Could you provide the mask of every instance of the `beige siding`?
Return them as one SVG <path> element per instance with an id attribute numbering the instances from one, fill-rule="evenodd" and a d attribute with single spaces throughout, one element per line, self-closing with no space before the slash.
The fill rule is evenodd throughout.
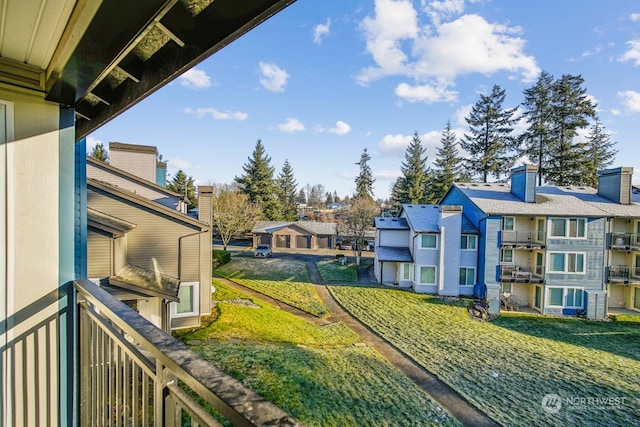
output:
<path id="1" fill-rule="evenodd" d="M 162 328 L 162 302 L 160 298 L 156 297 L 152 298 L 141 299 L 137 301 L 137 306 L 139 314 L 159 328 L 163 329 Z"/>
<path id="2" fill-rule="evenodd" d="M 104 278 L 110 276 L 112 273 L 112 237 L 101 233 L 90 230 L 87 236 L 87 270 L 89 278 Z"/>
<path id="3" fill-rule="evenodd" d="M 171 329 L 176 329 L 194 327 L 199 326 L 200 321 L 198 316 L 190 316 L 192 317 L 187 317 L 175 318 L 171 319 Z"/>
<path id="4" fill-rule="evenodd" d="M 110 152 L 110 164 L 115 167 L 121 169 L 134 175 L 149 181 L 155 183 L 156 179 L 156 156 L 152 153 L 139 153 L 131 151 L 112 150 Z"/>
<path id="5" fill-rule="evenodd" d="M 122 269 L 126 265 L 127 261 L 127 235 L 117 238 L 113 241 L 114 247 L 114 273 Z"/>
<path id="6" fill-rule="evenodd" d="M 210 231 L 208 231 L 200 235 L 200 305 L 200 313 L 203 315 L 210 314 L 212 309 L 211 287 L 212 281 L 212 235 Z"/>
<path id="7" fill-rule="evenodd" d="M 196 229 L 145 208 L 140 207 L 132 203 L 103 194 L 89 188 L 87 192 L 88 206 L 105 213 L 138 225 L 127 234 L 127 262 L 146 269 L 163 273 L 178 278 L 178 242 L 180 237 L 194 233 Z M 194 263 L 186 262 L 183 266 L 182 274 L 192 277 L 198 273 L 191 271 Z M 196 239 L 192 245 L 198 245 Z M 188 241 L 189 237 L 182 240 Z"/>
<path id="8" fill-rule="evenodd" d="M 200 234 L 196 234 L 180 238 L 181 253 L 180 255 L 181 269 L 180 280 L 183 282 L 196 282 L 200 280 L 200 272 L 199 268 L 200 262 Z"/>
<path id="9" fill-rule="evenodd" d="M 608 302 L 608 307 L 625 307 L 625 286 L 621 285 L 610 285 L 609 291 Z"/>

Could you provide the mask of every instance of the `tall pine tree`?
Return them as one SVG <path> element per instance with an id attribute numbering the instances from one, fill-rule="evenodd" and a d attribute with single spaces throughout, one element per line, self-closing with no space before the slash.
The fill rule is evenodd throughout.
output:
<path id="1" fill-rule="evenodd" d="M 524 111 L 522 115 L 528 124 L 528 129 L 520 136 L 521 146 L 521 154 L 526 155 L 528 159 L 538 165 L 538 185 L 542 185 L 543 179 L 546 179 L 546 170 L 550 160 L 553 155 L 551 151 L 553 145 L 550 131 L 553 108 L 552 101 L 553 76 L 547 72 L 543 71 L 539 76 L 535 85 L 530 88 L 524 90 L 524 100 L 522 104 Z"/>
<path id="2" fill-rule="evenodd" d="M 194 179 L 191 177 L 186 175 L 182 170 L 178 170 L 175 176 L 171 179 L 167 185 L 167 188 L 170 190 L 180 194 L 187 200 L 188 209 L 192 209 L 197 207 L 197 201 L 195 193 L 195 188 Z"/>
<path id="3" fill-rule="evenodd" d="M 280 220 L 280 207 L 276 196 L 277 190 L 274 181 L 274 168 L 270 164 L 271 159 L 266 153 L 263 144 L 259 138 L 251 157 L 248 158 L 248 162 L 243 166 L 244 174 L 239 177 L 235 177 L 235 181 L 240 185 L 243 193 L 248 195 L 250 201 L 259 205 L 262 211 L 263 217 L 267 220 Z"/>
<path id="4" fill-rule="evenodd" d="M 572 185 L 581 185 L 584 171 L 584 152 L 586 148 L 585 144 L 574 141 L 579 129 L 587 128 L 589 119 L 595 117 L 595 106 L 586 94 L 586 89 L 582 87 L 584 80 L 580 75 L 564 75 L 554 83 L 552 90 L 552 120 L 551 137 L 553 144 L 552 149 L 553 155 L 550 160 L 547 170 L 547 181 L 559 186 Z"/>
<path id="5" fill-rule="evenodd" d="M 399 182 L 399 187 L 394 198 L 397 203 L 402 204 L 422 204 L 430 202 L 428 195 L 429 172 L 426 165 L 428 157 L 419 137 L 416 131 L 405 152 L 405 159 L 401 164 L 401 169 L 402 175 Z"/>
<path id="6" fill-rule="evenodd" d="M 469 126 L 470 134 L 465 134 L 461 142 L 461 146 L 470 156 L 466 161 L 470 173 L 478 177 L 484 182 L 488 182 L 489 175 L 498 179 L 512 167 L 515 161 L 514 151 L 516 147 L 516 142 L 512 134 L 515 121 L 513 117 L 516 109 L 505 109 L 503 105 L 505 98 L 505 91 L 495 84 L 490 95 L 481 95 L 479 100 L 473 106 L 469 117 L 465 118 Z"/>
<path id="7" fill-rule="evenodd" d="M 282 219 L 286 221 L 293 221 L 297 219 L 297 184 L 293 175 L 293 169 L 288 160 L 285 160 L 281 171 L 276 180 L 276 184 L 278 188 L 278 197 L 281 208 L 282 209 L 281 214 Z"/>
<path id="8" fill-rule="evenodd" d="M 457 181 L 466 181 L 470 179 L 467 174 L 463 172 L 463 161 L 458 152 L 457 145 L 456 136 L 451 127 L 450 121 L 448 121 L 440 139 L 441 146 L 437 148 L 436 157 L 434 161 L 433 180 L 431 187 L 432 198 L 437 201 L 442 197 L 453 183 Z"/>
<path id="9" fill-rule="evenodd" d="M 360 161 L 355 164 L 360 167 L 360 171 L 358 175 L 355 179 L 356 189 L 354 196 L 356 198 L 368 198 L 373 199 L 374 196 L 373 191 L 373 183 L 376 181 L 373 177 L 371 169 L 368 163 L 371 159 L 370 155 L 368 153 L 367 148 L 364 148 Z"/>
<path id="10" fill-rule="evenodd" d="M 598 117 L 596 117 L 592 125 L 585 145 L 584 162 L 583 184 L 596 188 L 598 184 L 598 171 L 605 169 L 611 166 L 618 151 L 614 147 L 616 142 L 611 140 L 611 134 L 605 132 L 603 127 Z"/>

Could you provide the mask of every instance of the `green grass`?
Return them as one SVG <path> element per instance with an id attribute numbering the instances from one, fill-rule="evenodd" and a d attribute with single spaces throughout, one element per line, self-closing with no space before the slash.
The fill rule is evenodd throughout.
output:
<path id="1" fill-rule="evenodd" d="M 239 257 L 241 258 L 233 258 L 231 262 L 215 270 L 214 272 L 241 285 L 259 292 L 318 317 L 325 317 L 331 314 L 318 295 L 309 279 L 304 262 L 281 259 L 256 259 Z"/>
<path id="2" fill-rule="evenodd" d="M 396 426 L 431 425 L 458 426 L 457 421 L 448 415 L 423 391 L 372 349 L 353 345 L 361 339 L 341 322 L 321 327 L 312 325 L 286 312 L 254 300 L 262 308 L 249 308 L 220 301 L 206 327 L 180 335 L 183 341 L 201 340 L 200 344 L 191 346 L 194 350 L 308 426 Z M 214 300 L 229 301 L 252 298 L 214 279 Z"/>
<path id="3" fill-rule="evenodd" d="M 338 301 L 357 317 L 502 424 L 511 426 L 584 425 L 634 425 L 640 416 L 640 330 L 638 323 L 628 321 L 608 322 L 594 322 L 571 318 L 556 318 L 508 313 L 488 324 L 470 319 L 464 306 L 448 304 L 434 297 L 395 290 L 332 285 L 330 289 Z M 558 394 L 563 400 L 563 406 L 557 414 L 547 414 L 541 407 L 542 398 L 549 393 Z M 622 404 L 615 407 L 592 404 L 573 405 L 566 399 L 615 398 L 622 400 Z"/>
<path id="4" fill-rule="evenodd" d="M 336 259 L 329 259 L 331 260 L 326 260 L 316 263 L 321 276 L 326 281 L 356 282 L 358 281 L 357 268 L 356 264 L 343 265 Z"/>

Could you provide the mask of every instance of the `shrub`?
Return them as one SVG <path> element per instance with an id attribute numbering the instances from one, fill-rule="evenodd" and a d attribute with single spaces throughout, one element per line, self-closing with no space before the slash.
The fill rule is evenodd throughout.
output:
<path id="1" fill-rule="evenodd" d="M 216 260 L 218 265 L 223 265 L 229 263 L 231 260 L 231 253 L 227 251 L 214 249 L 213 252 L 213 256 L 214 260 Z"/>

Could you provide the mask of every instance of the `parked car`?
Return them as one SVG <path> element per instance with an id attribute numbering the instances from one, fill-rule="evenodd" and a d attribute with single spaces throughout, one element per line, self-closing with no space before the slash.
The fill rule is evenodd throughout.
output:
<path id="1" fill-rule="evenodd" d="M 347 240 L 341 240 L 336 243 L 336 249 L 341 250 L 352 250 L 354 246 L 353 245 L 351 241 Z"/>
<path id="2" fill-rule="evenodd" d="M 260 257 L 267 258 L 271 257 L 272 253 L 272 252 L 271 248 L 269 244 L 259 244 L 254 251 L 254 257 Z"/>

